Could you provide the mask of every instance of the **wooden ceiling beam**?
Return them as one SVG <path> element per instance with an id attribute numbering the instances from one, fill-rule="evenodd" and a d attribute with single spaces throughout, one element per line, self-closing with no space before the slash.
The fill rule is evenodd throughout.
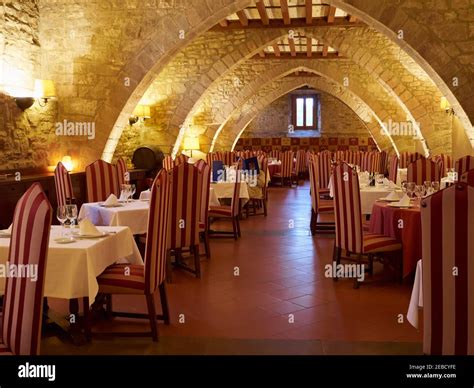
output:
<path id="1" fill-rule="evenodd" d="M 275 56 L 280 57 L 281 54 L 280 51 L 278 44 L 278 42 L 274 42 L 272 46 L 273 46 Z"/>
<path id="2" fill-rule="evenodd" d="M 307 24 L 311 24 L 312 22 L 313 16 L 312 12 L 313 8 L 312 0 L 306 0 L 306 22 Z"/>
<path id="3" fill-rule="evenodd" d="M 239 19 L 241 25 L 245 27 L 247 27 L 249 25 L 249 21 L 244 11 L 242 10 L 241 10 L 237 12 L 237 15 Z"/>
<path id="4" fill-rule="evenodd" d="M 336 7 L 332 6 L 329 6 L 327 18 L 327 22 L 331 24 L 332 23 L 334 23 L 335 19 Z"/>
<path id="5" fill-rule="evenodd" d="M 305 38 L 307 39 L 307 57 L 311 57 L 312 55 L 312 38 L 310 37 Z"/>
<path id="6" fill-rule="evenodd" d="M 265 57 L 265 53 L 264 50 L 260 50 L 258 53 L 259 56 L 263 58 Z"/>
<path id="7" fill-rule="evenodd" d="M 286 0 L 280 0 L 281 10 L 283 18 L 284 24 L 286 25 L 290 25 L 291 23 L 290 15 L 289 14 L 288 1 Z"/>
<path id="8" fill-rule="evenodd" d="M 263 25 L 269 25 L 269 19 L 264 2 L 262 1 L 258 1 L 256 4 L 257 9 L 259 13 Z"/>
<path id="9" fill-rule="evenodd" d="M 307 54 L 303 52 L 299 52 L 293 57 L 290 52 L 280 52 L 279 50 L 279 54 L 275 56 L 271 56 L 267 55 L 263 58 L 259 58 L 262 59 L 268 60 L 281 59 L 292 59 L 296 60 L 301 59 L 308 59 Z M 329 59 L 346 59 L 346 57 L 342 56 L 338 53 L 329 53 L 324 58 L 321 52 L 313 52 L 311 59 L 322 59 L 320 60 Z M 258 55 L 257 55 L 252 58 L 259 59 Z"/>
<path id="10" fill-rule="evenodd" d="M 231 29 L 246 29 L 279 28 L 277 29 L 292 27 L 290 28 L 307 27 L 363 27 L 367 25 L 359 20 L 355 22 L 351 22 L 345 17 L 335 17 L 334 22 L 328 23 L 327 17 L 320 17 L 316 18 L 313 18 L 311 24 L 308 24 L 306 18 L 292 18 L 290 25 L 285 24 L 283 20 L 279 19 L 269 19 L 269 25 L 263 25 L 260 19 L 256 20 L 247 18 L 247 24 L 243 25 L 241 20 L 228 20 L 226 28 L 219 24 L 210 29 L 214 31 L 225 31 Z"/>
<path id="11" fill-rule="evenodd" d="M 289 39 L 290 52 L 292 56 L 296 56 L 296 49 L 294 39 Z"/>
<path id="12" fill-rule="evenodd" d="M 322 51 L 322 55 L 323 57 L 327 57 L 328 53 L 328 45 L 324 45 Z"/>

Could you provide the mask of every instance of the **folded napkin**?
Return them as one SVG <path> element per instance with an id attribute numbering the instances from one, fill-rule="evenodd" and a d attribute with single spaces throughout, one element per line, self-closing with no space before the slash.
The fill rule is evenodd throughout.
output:
<path id="1" fill-rule="evenodd" d="M 393 204 L 395 205 L 400 206 L 409 206 L 410 204 L 410 199 L 406 193 L 405 193 L 401 199 L 397 202 Z"/>
<path id="2" fill-rule="evenodd" d="M 390 180 L 387 178 L 383 178 L 383 185 L 388 186 L 390 185 Z"/>
<path id="3" fill-rule="evenodd" d="M 79 223 L 80 235 L 95 236 L 103 234 L 94 226 L 90 220 L 86 218 L 87 219 L 84 219 Z"/>
<path id="4" fill-rule="evenodd" d="M 104 203 L 105 206 L 115 206 L 119 204 L 119 202 L 115 194 L 111 194 Z"/>
<path id="5" fill-rule="evenodd" d="M 398 192 L 394 191 L 390 192 L 385 198 L 387 200 L 400 200 L 400 197 Z"/>
<path id="6" fill-rule="evenodd" d="M 140 193 L 140 195 L 139 199 L 142 200 L 149 200 L 151 197 L 151 191 L 148 189 L 149 190 L 145 190 Z"/>

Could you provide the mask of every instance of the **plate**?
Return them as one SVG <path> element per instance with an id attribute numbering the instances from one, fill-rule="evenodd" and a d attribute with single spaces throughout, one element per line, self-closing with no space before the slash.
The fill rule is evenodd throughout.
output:
<path id="1" fill-rule="evenodd" d="M 77 238 L 90 239 L 102 238 L 108 236 L 109 236 L 110 233 L 102 232 L 101 234 L 97 235 L 93 234 L 95 235 L 89 234 L 91 235 L 83 234 L 79 234 L 76 236 Z"/>
<path id="2" fill-rule="evenodd" d="M 71 237 L 58 237 L 60 238 L 55 238 L 54 241 L 55 242 L 59 244 L 67 244 L 76 242 L 77 240 Z"/>
<path id="3" fill-rule="evenodd" d="M 392 203 L 390 203 L 386 206 L 388 206 L 396 208 L 411 208 L 414 206 L 412 205 L 407 205 L 403 206 Z"/>
<path id="4" fill-rule="evenodd" d="M 111 205 L 100 204 L 99 206 L 101 207 L 108 208 L 122 207 L 125 205 L 121 204 Z"/>

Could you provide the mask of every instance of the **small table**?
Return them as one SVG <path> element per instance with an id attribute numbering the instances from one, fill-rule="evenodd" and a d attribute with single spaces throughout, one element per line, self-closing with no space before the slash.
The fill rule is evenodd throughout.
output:
<path id="1" fill-rule="evenodd" d="M 211 188 L 214 192 L 217 199 L 232 199 L 234 190 L 235 183 L 231 182 L 219 182 L 211 184 Z M 244 204 L 249 200 L 250 196 L 249 197 L 248 187 L 246 182 L 240 182 L 240 190 L 239 197 Z"/>
<path id="2" fill-rule="evenodd" d="M 421 215 L 420 208 L 414 205 L 410 208 L 400 208 L 390 207 L 387 203 L 378 201 L 374 203 L 371 216 L 369 232 L 384 235 L 395 239 L 402 244 L 403 254 L 403 278 L 412 273 L 415 269 L 417 261 L 421 259 L 421 232 Z"/>

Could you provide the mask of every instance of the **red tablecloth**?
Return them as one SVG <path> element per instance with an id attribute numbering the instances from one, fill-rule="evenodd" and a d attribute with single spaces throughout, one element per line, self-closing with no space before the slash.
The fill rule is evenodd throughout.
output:
<path id="1" fill-rule="evenodd" d="M 405 277 L 412 273 L 416 268 L 417 261 L 421 259 L 421 241 L 422 236 L 421 225 L 421 215 L 419 206 L 408 209 L 395 208 L 387 206 L 387 203 L 377 202 L 373 206 L 370 223 L 370 233 L 375 233 L 394 238 L 401 242 L 403 251 L 403 276 Z"/>

